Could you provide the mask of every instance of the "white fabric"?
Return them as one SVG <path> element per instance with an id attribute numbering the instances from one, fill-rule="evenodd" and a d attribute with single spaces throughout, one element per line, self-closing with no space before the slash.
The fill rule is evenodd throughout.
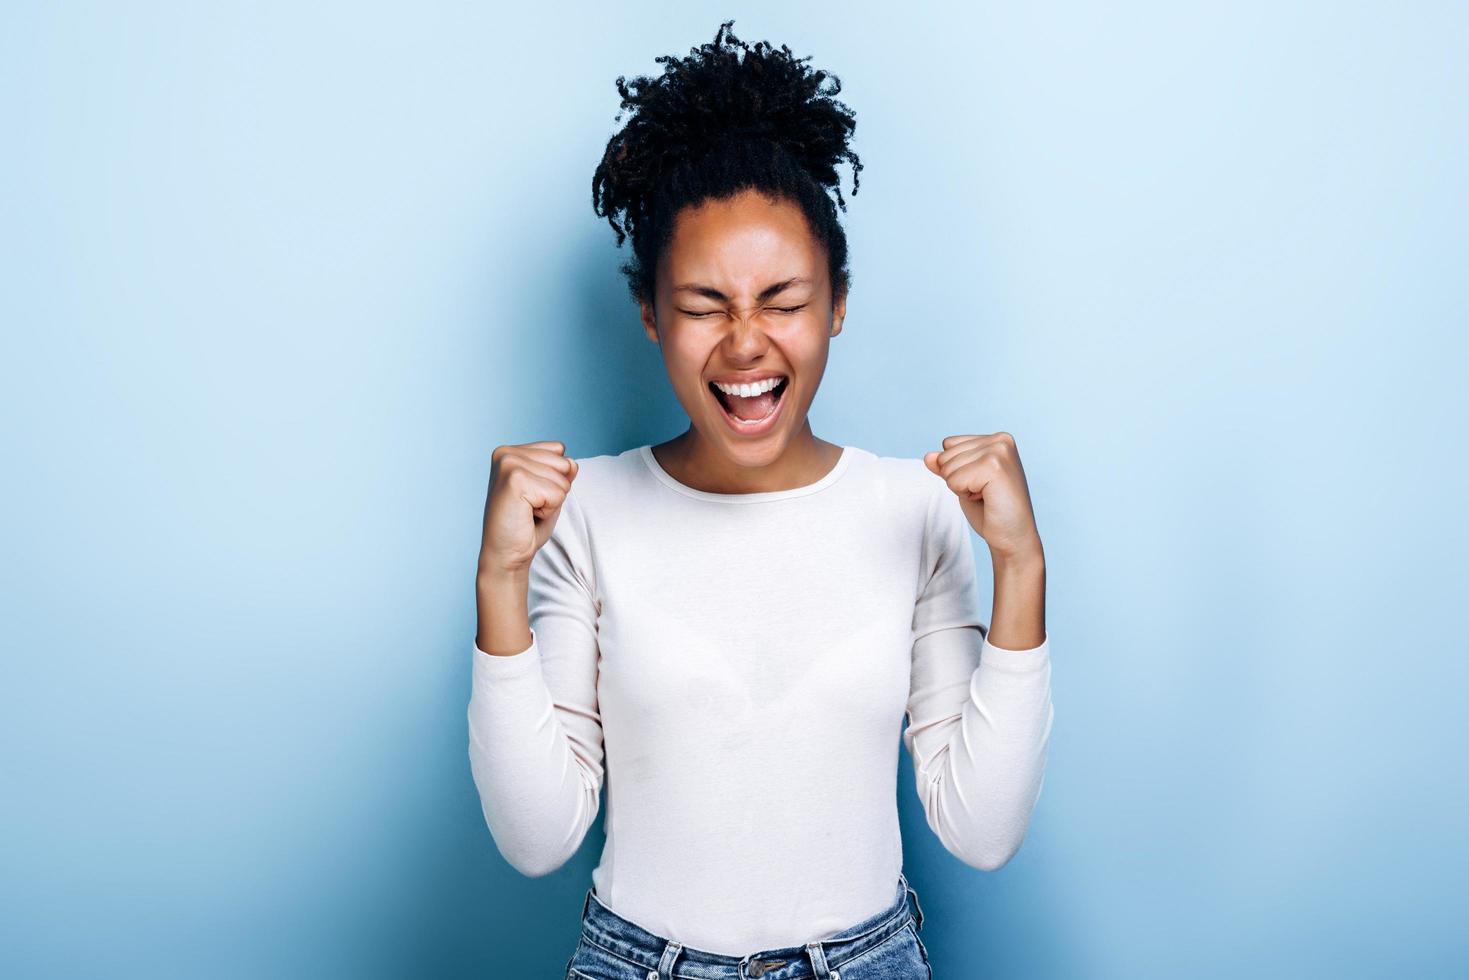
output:
<path id="1" fill-rule="evenodd" d="M 576 852 L 598 811 L 605 773 L 607 785 L 606 841 L 591 882 L 601 902 L 654 933 L 709 952 L 737 955 L 827 938 L 888 906 L 903 861 L 896 797 L 899 735 L 913 757 L 918 792 L 929 825 L 947 850 L 974 868 L 997 869 L 1019 848 L 1042 785 L 1052 717 L 1049 644 L 1018 651 L 991 646 L 979 612 L 972 534 L 955 494 L 918 459 L 883 457 L 849 446 L 826 477 L 801 488 L 763 493 L 712 494 L 678 483 L 645 447 L 583 459 L 555 529 L 530 566 L 530 647 L 510 657 L 474 650 L 469 719 L 471 769 L 494 842 L 512 867 L 531 877 L 557 870 Z"/>

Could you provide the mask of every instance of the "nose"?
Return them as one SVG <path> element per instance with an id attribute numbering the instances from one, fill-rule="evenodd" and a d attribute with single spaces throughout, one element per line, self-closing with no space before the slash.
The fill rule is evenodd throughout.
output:
<path id="1" fill-rule="evenodd" d="M 768 339 L 763 329 L 754 317 L 734 317 L 723 343 L 726 351 L 746 358 L 761 353 L 768 345 Z M 743 358 L 732 358 L 738 360 Z"/>

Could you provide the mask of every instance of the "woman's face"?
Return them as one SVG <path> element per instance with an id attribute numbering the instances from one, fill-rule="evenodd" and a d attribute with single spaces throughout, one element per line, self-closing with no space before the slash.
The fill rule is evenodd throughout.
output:
<path id="1" fill-rule="evenodd" d="M 744 191 L 729 199 L 711 200 L 679 212 L 671 240 L 656 268 L 654 304 L 641 303 L 641 317 L 649 338 L 658 344 L 675 393 L 702 442 L 739 466 L 764 466 L 776 461 L 796 437 L 810 438 L 805 418 L 824 372 L 830 338 L 840 332 L 846 297 L 832 298 L 826 252 L 812 234 L 800 206 L 786 200 L 772 201 L 758 191 Z M 787 379 L 773 392 L 744 403 L 723 399 L 747 418 L 763 416 L 774 397 L 774 408 L 761 422 L 737 422 L 710 384 L 715 381 L 753 382 L 773 376 Z"/>

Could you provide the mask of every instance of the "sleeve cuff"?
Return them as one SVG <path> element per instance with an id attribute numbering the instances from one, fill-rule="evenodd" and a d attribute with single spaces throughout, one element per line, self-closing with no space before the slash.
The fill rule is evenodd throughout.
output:
<path id="1" fill-rule="evenodd" d="M 1049 659 L 1049 633 L 1047 629 L 1042 643 L 1037 646 L 1022 650 L 1014 650 L 995 646 L 988 640 L 988 631 L 982 647 L 980 663 L 1005 670 L 1020 672 L 1034 670 L 1044 665 Z"/>
<path id="2" fill-rule="evenodd" d="M 475 676 L 487 679 L 519 676 L 536 668 L 540 657 L 540 652 L 535 632 L 531 629 L 532 641 L 526 649 L 518 653 L 510 655 L 494 655 L 487 653 L 479 648 L 476 641 L 472 640 L 474 669 Z"/>

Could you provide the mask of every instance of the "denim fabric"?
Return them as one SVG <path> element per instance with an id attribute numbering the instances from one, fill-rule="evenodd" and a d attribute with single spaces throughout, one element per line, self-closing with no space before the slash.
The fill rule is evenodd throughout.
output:
<path id="1" fill-rule="evenodd" d="M 832 937 L 792 947 L 759 951 L 739 958 L 685 946 L 653 934 L 610 911 L 589 888 L 584 903 L 580 941 L 566 967 L 566 980 L 803 980 L 932 980 L 927 951 L 918 934 L 924 918 L 917 894 L 900 873 L 893 903 L 886 909 Z"/>

